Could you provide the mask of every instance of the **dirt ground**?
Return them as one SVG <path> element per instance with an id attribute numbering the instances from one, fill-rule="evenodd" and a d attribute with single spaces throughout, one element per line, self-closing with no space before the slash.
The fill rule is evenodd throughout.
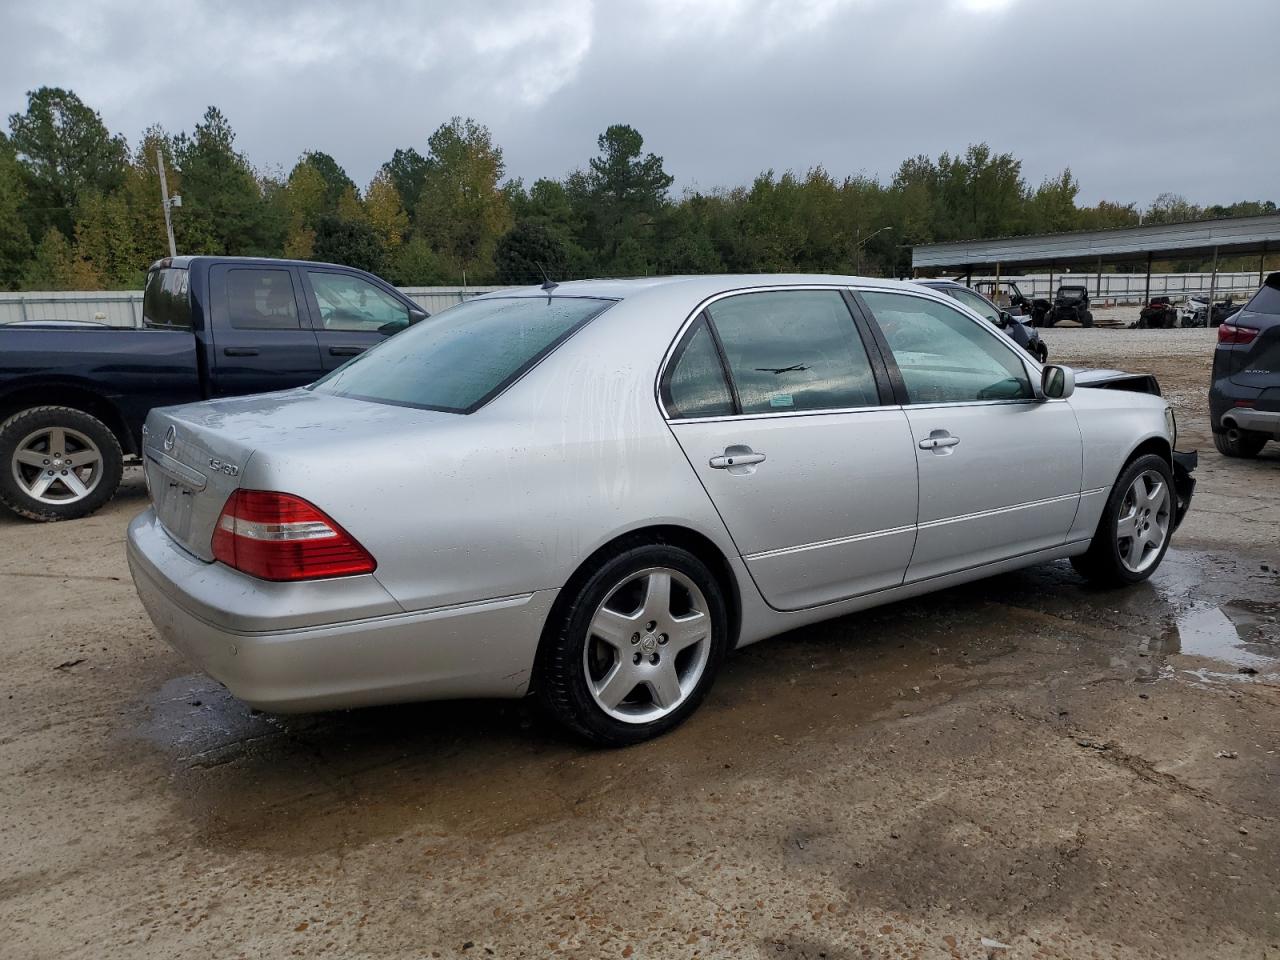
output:
<path id="1" fill-rule="evenodd" d="M 1052 357 L 1069 363 L 1156 371 L 1177 408 L 1184 446 L 1202 452 L 1195 507 L 1152 582 L 1120 593 L 1090 590 L 1061 562 L 794 632 L 733 655 L 701 712 L 673 735 L 627 751 L 592 751 L 559 738 L 523 703 L 443 703 L 284 719 L 251 713 L 158 641 L 133 592 L 122 553 L 126 522 L 145 505 L 138 476 L 96 518 L 42 527 L 0 518 L 0 954 L 6 958 L 525 957 L 713 958 L 1090 957 L 1280 958 L 1280 445 L 1255 462 L 1222 460 L 1207 434 L 1205 395 L 1213 331 L 1047 330 Z"/>

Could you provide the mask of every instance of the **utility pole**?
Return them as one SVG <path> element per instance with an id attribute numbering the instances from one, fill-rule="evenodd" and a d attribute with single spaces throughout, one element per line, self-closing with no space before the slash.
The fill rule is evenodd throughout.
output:
<path id="1" fill-rule="evenodd" d="M 162 204 L 169 248 L 170 257 L 177 257 L 176 247 L 171 218 L 171 201 L 168 193 L 166 171 L 162 150 L 158 146 L 156 152 L 162 196 Z M 174 198 L 180 202 L 180 198 Z"/>

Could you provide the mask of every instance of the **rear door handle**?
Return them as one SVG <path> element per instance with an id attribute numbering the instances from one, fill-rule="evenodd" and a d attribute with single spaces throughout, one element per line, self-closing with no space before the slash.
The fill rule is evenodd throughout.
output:
<path id="1" fill-rule="evenodd" d="M 357 346 L 329 346 L 328 353 L 332 356 L 356 356 L 363 352 L 365 348 Z"/>
<path id="2" fill-rule="evenodd" d="M 732 467 L 754 465 L 766 461 L 766 454 L 757 452 L 729 454 L 710 457 L 709 466 L 715 469 L 727 469 Z"/>
<path id="3" fill-rule="evenodd" d="M 252 348 L 238 348 L 228 347 L 223 350 L 225 356 L 232 357 L 250 357 L 259 355 L 259 350 Z"/>

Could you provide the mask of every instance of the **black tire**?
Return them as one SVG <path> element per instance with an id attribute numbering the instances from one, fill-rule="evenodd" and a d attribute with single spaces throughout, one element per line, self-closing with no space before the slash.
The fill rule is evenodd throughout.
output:
<path id="1" fill-rule="evenodd" d="M 1215 447 L 1225 456 L 1237 458 L 1256 458 L 1262 450 L 1269 438 L 1265 435 L 1233 428 L 1233 429 L 1213 433 Z"/>
<path id="2" fill-rule="evenodd" d="M 574 588 L 568 603 L 558 610 L 544 635 L 535 684 L 537 697 L 550 716 L 568 731 L 594 744 L 614 747 L 632 745 L 660 735 L 679 725 L 696 709 L 713 682 L 728 645 L 728 617 L 721 587 L 703 562 L 683 548 L 661 543 L 636 543 L 604 561 Z M 684 575 L 702 592 L 710 619 L 710 647 L 707 660 L 696 685 L 674 709 L 661 718 L 646 722 L 630 722 L 610 716 L 596 701 L 589 688 L 584 651 L 593 617 L 615 588 L 629 577 L 655 567 L 668 568 Z"/>
<path id="3" fill-rule="evenodd" d="M 0 424 L 0 502 L 16 514 L 27 519 L 45 522 L 80 518 L 94 513 L 113 497 L 121 481 L 123 470 L 123 454 L 117 438 L 107 426 L 95 417 L 78 409 L 60 406 L 41 406 L 20 411 Z M 32 495 L 20 485 L 15 469 L 30 472 L 30 465 L 17 466 L 18 447 L 26 438 L 44 428 L 63 428 L 88 438 L 100 454 L 100 472 L 85 496 L 63 503 L 46 502 Z M 62 454 L 69 451 L 50 451 Z"/>
<path id="4" fill-rule="evenodd" d="M 1048 352 L 1047 345 L 1042 341 L 1037 341 L 1032 347 L 1032 353 L 1039 363 L 1046 364 L 1048 357 Z"/>
<path id="5" fill-rule="evenodd" d="M 1090 328 L 1094 326 L 1094 320 L 1092 312 L 1087 310 L 1083 312 L 1081 323 L 1083 327 Z"/>
<path id="6" fill-rule="evenodd" d="M 1147 454 L 1135 458 L 1122 469 L 1112 489 L 1087 552 L 1071 558 L 1072 565 L 1084 577 L 1097 585 L 1113 587 L 1132 585 L 1147 580 L 1160 565 L 1171 541 L 1172 524 L 1153 563 L 1140 572 L 1132 571 L 1121 562 L 1116 528 L 1122 506 L 1129 488 L 1142 473 L 1151 470 L 1161 475 L 1169 495 L 1171 510 L 1176 510 L 1176 497 L 1171 466 L 1162 456 Z"/>

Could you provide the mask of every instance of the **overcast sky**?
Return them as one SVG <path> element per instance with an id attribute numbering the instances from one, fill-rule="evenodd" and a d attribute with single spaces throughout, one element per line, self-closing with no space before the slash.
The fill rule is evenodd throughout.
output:
<path id="1" fill-rule="evenodd" d="M 135 3 L 124 0 L 0 0 L 0 113 L 25 109 L 25 91 L 44 85 L 71 87 L 132 143 L 149 123 L 189 131 L 209 103 L 221 107 L 237 133 L 239 146 L 259 167 L 288 169 L 304 149 L 330 152 L 362 186 L 398 145 L 424 149 L 427 135 L 454 114 L 469 115 L 491 127 L 513 177 L 563 176 L 595 153 L 595 136 L 612 122 L 636 126 L 683 189 L 743 184 L 763 169 L 804 171 L 819 163 L 836 176 L 861 173 L 888 179 L 905 156 L 959 151 L 982 140 L 1020 157 L 1031 185 L 1069 165 L 1082 183 L 1081 201 L 1148 201 L 1167 190 L 1199 203 L 1280 198 L 1280 0 L 491 0 L 452 3 L 307 0 Z"/>

